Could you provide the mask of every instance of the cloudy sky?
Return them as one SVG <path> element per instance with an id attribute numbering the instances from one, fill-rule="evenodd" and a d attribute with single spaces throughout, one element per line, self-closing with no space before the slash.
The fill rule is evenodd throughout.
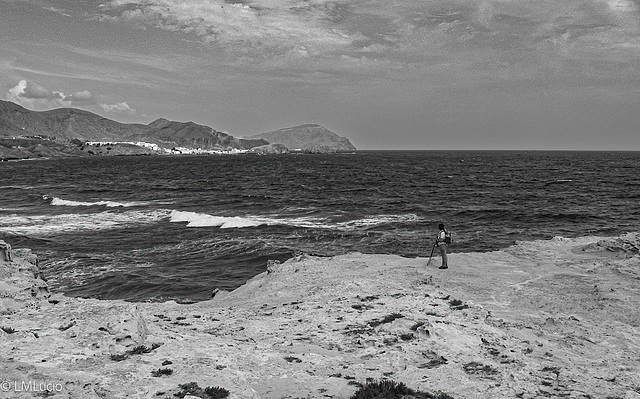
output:
<path id="1" fill-rule="evenodd" d="M 193 121 L 239 137 L 305 123 L 318 123 L 349 139 L 360 149 L 640 149 L 640 0 L 129 0 L 0 0 L 0 97 L 34 110 L 76 106 L 118 121 L 148 123 L 160 117 L 181 121 Z"/>

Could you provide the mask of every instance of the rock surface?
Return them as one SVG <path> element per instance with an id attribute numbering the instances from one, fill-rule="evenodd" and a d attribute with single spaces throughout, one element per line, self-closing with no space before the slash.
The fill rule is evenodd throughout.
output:
<path id="1" fill-rule="evenodd" d="M 259 146 L 251 149 L 251 152 L 262 155 L 279 154 L 284 154 L 289 152 L 289 149 L 285 146 L 281 144 L 269 144 L 267 145 Z"/>
<path id="2" fill-rule="evenodd" d="M 48 286 L 42 274 L 37 265 L 37 258 L 32 254 L 30 250 L 23 249 L 19 250 L 12 250 L 10 245 L 5 242 L 0 240 L 0 282 L 0 314 L 10 314 L 22 308 L 35 305 L 43 298 L 49 298 L 49 293 Z"/>
<path id="3" fill-rule="evenodd" d="M 443 391 L 456 398 L 640 398 L 640 286 L 640 262 L 637 251 L 629 246 L 635 239 L 612 240 L 580 239 L 523 243 L 501 252 L 451 254 L 448 271 L 426 266 L 426 258 L 409 259 L 396 256 L 352 254 L 328 258 L 299 256 L 281 264 L 271 261 L 269 269 L 232 292 L 219 292 L 209 301 L 186 305 L 174 303 L 134 303 L 53 296 L 32 299 L 4 312 L 0 322 L 2 397 L 33 398 L 35 388 L 45 386 L 51 389 L 36 395 L 66 398 L 171 398 L 192 381 L 199 387 L 221 387 L 229 391 L 231 398 L 348 398 L 369 378 L 395 380 L 419 391 Z M 3 284 L 11 284 L 26 261 L 13 251 L 12 260 L 0 259 Z M 26 273 L 27 286 L 36 279 L 32 273 Z"/>

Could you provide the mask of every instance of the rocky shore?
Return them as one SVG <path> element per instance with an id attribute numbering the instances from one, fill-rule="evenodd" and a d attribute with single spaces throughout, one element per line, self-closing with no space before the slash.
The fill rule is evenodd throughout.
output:
<path id="1" fill-rule="evenodd" d="M 50 294 L 35 257 L 29 250 L 12 250 L 8 244 L 0 241 L 0 347 L 1 365 L 0 398 L 122 398 L 228 397 L 233 398 L 348 398 L 367 380 L 389 379 L 425 393 L 443 392 L 455 398 L 640 398 L 640 259 L 635 235 L 614 239 L 559 239 L 522 243 L 501 252 L 451 254 L 448 271 L 426 266 L 426 258 L 409 259 L 396 256 L 355 254 L 326 258 L 299 256 L 282 264 L 270 263 L 267 270 L 232 292 L 218 292 L 211 300 L 194 304 L 162 303 L 135 303 L 66 297 L 60 293 Z"/>

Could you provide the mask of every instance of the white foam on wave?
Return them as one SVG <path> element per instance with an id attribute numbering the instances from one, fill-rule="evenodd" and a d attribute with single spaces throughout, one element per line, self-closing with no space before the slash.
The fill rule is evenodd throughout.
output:
<path id="1" fill-rule="evenodd" d="M 168 211 L 140 211 L 112 212 L 107 211 L 98 213 L 80 214 L 40 215 L 31 215 L 27 216 L 14 214 L 0 217 L 0 233 L 28 235 L 49 235 L 68 232 L 104 230 L 118 228 L 138 224 L 146 224 L 160 221 L 168 216 Z"/>
<path id="2" fill-rule="evenodd" d="M 118 207 L 129 207 L 147 205 L 150 203 L 146 202 L 139 202 L 137 201 L 125 202 L 107 201 L 109 200 L 101 201 L 90 202 L 67 200 L 56 197 L 51 198 L 51 205 L 56 206 L 95 206 Z M 43 196 L 44 199 L 48 199 L 51 197 Z"/>
<path id="3" fill-rule="evenodd" d="M 173 210 L 170 215 L 170 222 L 187 222 L 187 227 L 209 227 L 232 228 L 254 227 L 262 225 L 267 225 L 278 224 L 277 220 L 261 217 L 232 217 L 216 216 L 193 212 Z"/>
<path id="4" fill-rule="evenodd" d="M 6 185 L 4 186 L 0 186 L 0 189 L 13 189 L 28 190 L 33 189 L 36 187 L 30 186 L 12 185 Z"/>
<path id="5" fill-rule="evenodd" d="M 401 215 L 381 215 L 369 216 L 364 218 L 351 221 L 341 222 L 336 224 L 336 227 L 342 229 L 357 229 L 361 228 L 374 227 L 379 225 L 395 223 L 404 223 L 425 221 L 425 219 L 421 218 L 414 214 L 403 214 Z"/>
<path id="6" fill-rule="evenodd" d="M 248 216 L 235 216 L 231 217 L 227 216 L 216 216 L 202 213 L 173 210 L 170 215 L 170 222 L 186 222 L 188 227 L 206 227 L 237 228 L 254 227 L 264 225 L 286 225 L 295 227 L 325 229 L 352 230 L 376 226 L 381 224 L 414 222 L 422 220 L 416 214 L 400 215 L 382 215 L 372 216 L 356 220 L 334 223 L 329 222 L 327 218 L 309 217 L 296 217 L 292 218 L 278 217 Z"/>

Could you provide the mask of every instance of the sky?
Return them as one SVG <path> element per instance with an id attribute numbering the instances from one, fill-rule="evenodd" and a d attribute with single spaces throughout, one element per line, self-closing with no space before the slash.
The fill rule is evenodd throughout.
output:
<path id="1" fill-rule="evenodd" d="M 350 140 L 358 149 L 461 150 L 489 149 L 544 150 L 640 150 L 640 0 L 157 0 L 0 0 L 0 97 L 36 111 L 65 107 L 84 109 L 123 123 L 147 123 L 159 118 L 202 124 L 238 137 L 315 122 Z"/>

